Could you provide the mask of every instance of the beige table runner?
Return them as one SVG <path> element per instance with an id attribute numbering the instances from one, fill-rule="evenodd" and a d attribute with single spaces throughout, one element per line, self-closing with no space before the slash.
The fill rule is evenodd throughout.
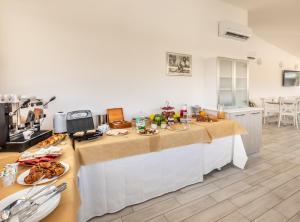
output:
<path id="1" fill-rule="evenodd" d="M 90 141 L 76 142 L 76 154 L 81 165 L 95 164 L 96 163 L 141 154 L 187 145 L 198 143 L 210 143 L 214 139 L 220 138 L 232 135 L 243 134 L 247 132 L 240 124 L 235 121 L 229 120 L 225 120 L 212 123 L 198 123 L 190 124 L 190 128 L 188 130 L 182 131 L 160 130 L 159 135 L 149 136 L 142 136 L 137 134 L 134 129 L 129 129 L 129 134 L 124 136 L 109 136 L 105 135 L 101 138 L 95 141 Z"/>
<path id="2" fill-rule="evenodd" d="M 212 122 L 211 123 L 205 122 L 199 122 L 193 123 L 199 126 L 205 127 L 209 136 L 210 136 L 211 140 L 225 137 L 233 135 L 240 135 L 247 134 L 247 130 L 236 121 L 234 120 L 222 120 L 224 121 Z"/>

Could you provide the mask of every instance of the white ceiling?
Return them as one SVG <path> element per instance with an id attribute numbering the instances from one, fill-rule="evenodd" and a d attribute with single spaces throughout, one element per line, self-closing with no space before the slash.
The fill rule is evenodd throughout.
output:
<path id="1" fill-rule="evenodd" d="M 300 0 L 222 0 L 224 1 L 245 9 L 249 10 L 249 25 L 254 31 L 257 35 L 261 37 L 275 45 L 299 57 L 300 57 Z"/>

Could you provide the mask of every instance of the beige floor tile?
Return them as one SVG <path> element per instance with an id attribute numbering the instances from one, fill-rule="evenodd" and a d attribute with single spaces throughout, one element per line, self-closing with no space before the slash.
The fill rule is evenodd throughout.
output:
<path id="1" fill-rule="evenodd" d="M 179 190 L 182 192 L 186 192 L 194 189 L 197 188 L 207 185 L 219 179 L 215 177 L 214 177 L 211 175 L 205 175 L 203 181 L 204 182 L 197 183 L 183 188 Z"/>
<path id="2" fill-rule="evenodd" d="M 110 222 L 122 222 L 122 219 L 120 218 L 117 219 Z"/>
<path id="3" fill-rule="evenodd" d="M 276 175 L 273 171 L 269 170 L 265 170 L 263 171 L 250 176 L 247 178 L 243 180 L 242 181 L 250 185 L 254 185 L 253 186 L 258 184 L 269 179 L 270 178 L 275 176 Z"/>
<path id="4" fill-rule="evenodd" d="M 289 154 L 286 154 L 282 155 L 278 157 L 268 161 L 266 162 L 272 165 L 275 165 L 289 161 L 290 161 L 296 156 Z"/>
<path id="5" fill-rule="evenodd" d="M 283 199 L 286 199 L 295 193 L 300 190 L 300 179 L 298 178 L 296 178 L 284 184 L 272 191 L 272 192 L 278 196 Z"/>
<path id="6" fill-rule="evenodd" d="M 138 205 L 133 205 L 132 207 L 134 211 L 137 211 L 150 206 L 152 205 L 160 202 L 171 198 L 176 196 L 177 194 L 176 192 L 172 192 L 156 198 L 154 198 L 143 203 L 137 204 Z"/>
<path id="7" fill-rule="evenodd" d="M 161 215 L 175 208 L 180 206 L 180 205 L 175 198 L 172 198 L 165 201 L 160 202 L 149 207 L 145 208 L 133 213 L 126 216 L 122 217 L 123 222 L 141 222 L 149 220 Z"/>
<path id="8" fill-rule="evenodd" d="M 297 166 L 285 172 L 288 174 L 294 177 L 296 177 L 300 175 L 300 165 L 297 165 Z"/>
<path id="9" fill-rule="evenodd" d="M 287 154 L 292 152 L 298 149 L 297 147 L 292 146 L 290 145 L 294 145 L 295 142 L 298 142 L 296 141 L 293 141 L 293 143 L 289 144 L 284 143 L 281 145 L 286 146 L 290 146 L 288 147 L 283 148 L 285 149 L 280 149 L 279 152 L 282 153 Z"/>
<path id="10" fill-rule="evenodd" d="M 217 202 L 212 198 L 208 196 L 206 196 L 206 197 L 198 199 L 190 203 L 186 204 L 171 211 L 165 214 L 165 215 L 168 220 L 169 221 L 173 222 L 177 222 L 181 221 L 198 213 L 216 204 Z"/>
<path id="11" fill-rule="evenodd" d="M 236 212 L 238 211 L 234 212 L 225 217 L 220 220 L 217 221 L 219 222 L 251 222 L 242 215 L 238 212 Z"/>
<path id="12" fill-rule="evenodd" d="M 88 221 L 91 222 L 110 222 L 117 219 L 121 218 L 121 217 L 129 214 L 133 212 L 133 211 L 132 207 L 128 207 L 118 212 L 110 214 L 106 214 L 106 215 L 100 217 L 96 217 Z"/>
<path id="13" fill-rule="evenodd" d="M 241 171 L 241 170 L 235 167 L 230 167 L 228 168 L 222 169 L 221 171 L 217 171 L 212 173 L 212 176 L 218 178 L 222 178 L 236 173 L 240 173 Z"/>
<path id="14" fill-rule="evenodd" d="M 252 175 L 262 171 L 268 169 L 272 167 L 272 165 L 264 162 L 265 163 L 262 163 L 258 165 L 252 166 L 254 167 L 249 167 L 249 168 L 247 167 L 245 171 L 244 169 L 244 173 L 246 173 Z"/>
<path id="15" fill-rule="evenodd" d="M 231 197 L 236 194 L 241 192 L 251 187 L 247 184 L 243 182 L 239 182 L 234 184 L 233 184 L 230 186 L 229 186 L 210 194 L 213 198 L 219 202 Z"/>
<path id="16" fill-rule="evenodd" d="M 294 178 L 295 177 L 287 173 L 282 173 L 280 174 L 279 174 L 261 183 L 262 185 L 271 189 L 273 189 L 285 183 Z"/>
<path id="17" fill-rule="evenodd" d="M 265 162 L 267 162 L 259 156 L 255 156 L 251 155 L 248 157 L 248 161 L 247 161 L 245 169 L 247 169 L 253 167 L 254 167 Z"/>
<path id="18" fill-rule="evenodd" d="M 298 156 L 294 158 L 289 160 L 289 162 L 296 164 L 300 164 L 300 156 Z"/>
<path id="19" fill-rule="evenodd" d="M 147 222 L 169 222 L 163 215 L 161 216 L 159 216 L 150 220 L 147 220 Z"/>
<path id="20" fill-rule="evenodd" d="M 297 166 L 297 165 L 288 161 L 284 162 L 283 162 L 279 164 L 273 166 L 269 169 L 276 173 L 282 173 L 287 171 Z"/>
<path id="21" fill-rule="evenodd" d="M 256 222 L 286 222 L 287 220 L 284 216 L 277 211 L 272 209 L 268 211 L 264 214 L 255 220 L 253 221 Z"/>
<path id="22" fill-rule="evenodd" d="M 216 205 L 205 210 L 183 221 L 187 222 L 213 222 L 218 220 L 228 215 L 233 212 L 236 208 L 233 204 L 226 200 L 226 201 L 221 202 Z"/>
<path id="23" fill-rule="evenodd" d="M 258 198 L 270 191 L 271 190 L 267 188 L 259 185 L 250 188 L 234 196 L 229 200 L 236 205 L 236 206 L 241 207 Z"/>
<path id="24" fill-rule="evenodd" d="M 296 215 L 300 210 L 300 191 L 298 192 L 289 198 L 280 203 L 279 205 L 275 207 L 275 209 L 289 219 Z"/>
<path id="25" fill-rule="evenodd" d="M 271 152 L 273 153 L 263 154 L 260 156 L 265 160 L 270 160 L 280 156 L 281 154 L 282 156 L 282 154 L 275 152 Z"/>
<path id="26" fill-rule="evenodd" d="M 218 181 L 212 182 L 216 185 L 221 188 L 223 188 L 232 184 L 246 178 L 247 176 L 248 178 L 248 175 L 242 172 L 234 174 L 233 174 L 223 178 L 216 180 Z"/>
<path id="27" fill-rule="evenodd" d="M 300 222 L 300 215 L 297 215 L 295 216 L 289 220 L 287 221 L 290 222 Z"/>
<path id="28" fill-rule="evenodd" d="M 281 200 L 280 198 L 275 195 L 271 193 L 269 193 L 253 201 L 239 209 L 238 211 L 250 220 L 253 220 L 265 213 L 265 212 L 269 210 L 279 203 Z"/>
<path id="29" fill-rule="evenodd" d="M 205 196 L 219 189 L 217 186 L 211 183 L 211 184 L 206 185 L 189 191 L 184 193 L 179 193 L 176 197 L 177 200 L 182 204 L 184 204 L 194 200 Z"/>

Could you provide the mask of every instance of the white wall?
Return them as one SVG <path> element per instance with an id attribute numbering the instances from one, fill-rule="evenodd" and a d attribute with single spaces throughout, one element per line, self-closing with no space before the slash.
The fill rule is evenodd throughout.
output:
<path id="1" fill-rule="evenodd" d="M 295 70 L 295 65 L 299 66 L 298 71 L 300 68 L 300 59 L 297 57 L 291 55 L 285 51 L 267 42 L 256 36 L 249 42 L 249 49 L 256 51 L 256 57 L 261 59 L 261 65 L 257 65 L 257 61 L 250 61 L 250 98 L 255 101 L 259 102 L 260 98 L 266 97 L 291 96 L 300 96 L 300 87 L 282 87 L 282 70 L 287 69 L 291 70 Z M 283 63 L 283 67 L 279 67 L 279 63 Z"/>
<path id="2" fill-rule="evenodd" d="M 90 109 L 98 113 L 104 112 L 107 107 L 124 107 L 127 117 L 131 116 L 142 110 L 147 113 L 157 110 L 167 99 L 178 108 L 182 103 L 204 105 L 211 95 L 205 95 L 203 75 L 203 58 L 221 56 L 240 58 L 245 58 L 249 50 L 258 50 L 263 59 L 263 65 L 257 67 L 253 64 L 251 76 L 251 95 L 270 94 L 281 86 L 273 77 L 273 72 L 278 71 L 274 57 L 278 54 L 284 60 L 290 61 L 290 55 L 258 39 L 246 43 L 217 37 L 217 22 L 224 19 L 234 21 L 241 24 L 247 24 L 247 12 L 243 10 L 217 0 L 106 0 L 0 0 L 0 94 L 8 93 L 34 95 L 44 98 L 56 95 L 57 99 L 50 107 L 48 112 L 51 116 L 54 112 L 62 110 Z M 166 76 L 166 51 L 193 54 L 193 77 L 174 77 Z M 263 82 L 256 83 L 262 79 L 268 82 L 272 78 L 272 85 L 265 91 L 265 86 Z M 46 125 L 49 126 L 52 121 L 50 117 Z"/>

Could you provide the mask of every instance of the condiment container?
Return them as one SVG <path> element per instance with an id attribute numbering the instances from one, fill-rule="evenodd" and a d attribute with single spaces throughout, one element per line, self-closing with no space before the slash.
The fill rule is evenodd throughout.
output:
<path id="1" fill-rule="evenodd" d="M 12 164 L 6 164 L 3 171 L 1 172 L 0 173 L 0 178 L 3 186 L 6 187 L 11 185 L 15 183 L 16 179 L 16 176 L 18 172 L 18 167 L 19 163 L 14 163 Z"/>

